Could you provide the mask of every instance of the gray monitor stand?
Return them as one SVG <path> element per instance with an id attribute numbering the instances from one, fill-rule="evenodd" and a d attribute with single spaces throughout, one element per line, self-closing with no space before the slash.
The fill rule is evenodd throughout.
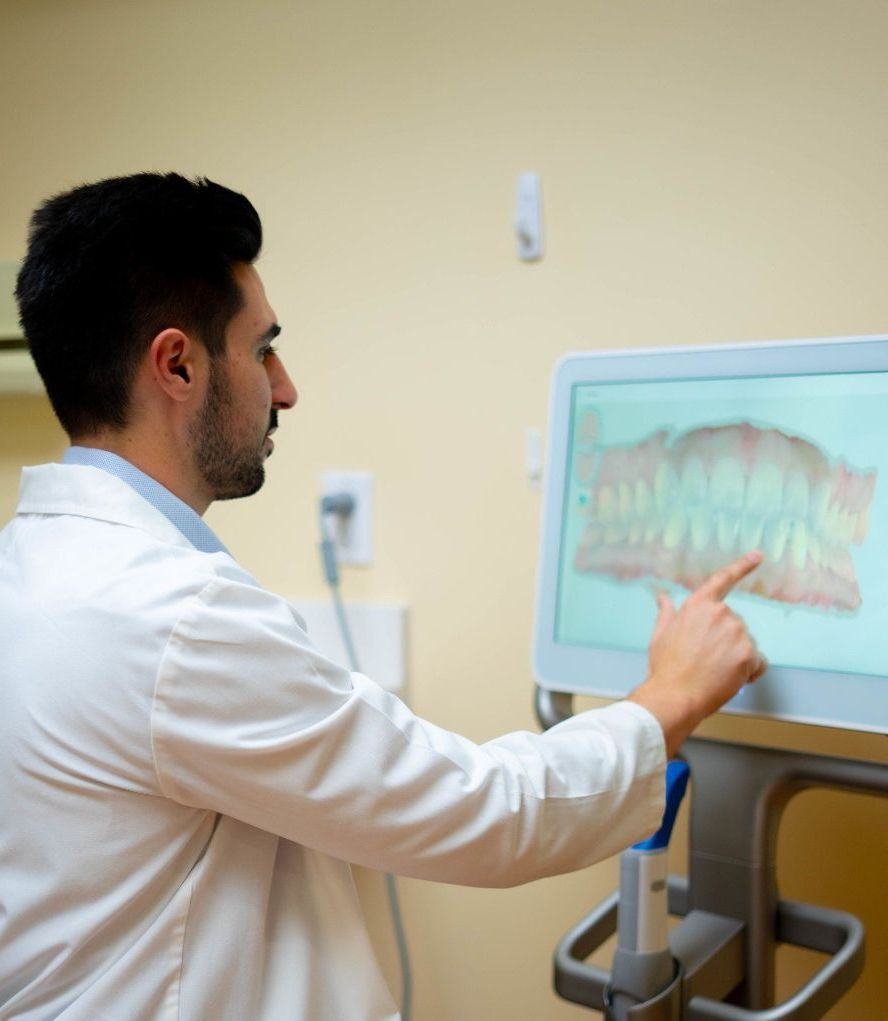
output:
<path id="1" fill-rule="evenodd" d="M 819 1021 L 852 985 L 863 969 L 864 935 L 860 920 L 843 912 L 779 899 L 776 883 L 776 838 L 783 807 L 798 792 L 817 786 L 888 797 L 888 765 L 693 738 L 683 744 L 680 755 L 690 765 L 692 784 L 688 878 L 669 877 L 669 913 L 682 919 L 669 938 L 675 966 L 672 982 L 654 998 L 625 1007 L 625 996 L 611 999 L 611 974 L 585 962 L 616 930 L 618 894 L 613 894 L 564 937 L 555 952 L 555 988 L 561 997 L 603 1012 L 609 1021 Z M 826 964 L 792 998 L 775 1006 L 775 949 L 780 942 L 831 954 Z M 572 716 L 572 695 L 536 688 L 536 714 L 544 729 Z M 731 790 L 729 805 L 723 794 Z"/>

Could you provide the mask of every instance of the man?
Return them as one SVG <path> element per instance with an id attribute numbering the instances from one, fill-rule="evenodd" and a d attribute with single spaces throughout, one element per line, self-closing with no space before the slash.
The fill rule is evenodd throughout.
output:
<path id="1" fill-rule="evenodd" d="M 246 198 L 210 182 L 149 173 L 87 185 L 49 201 L 36 212 L 17 292 L 25 332 L 51 402 L 72 443 L 61 464 L 25 469 L 17 515 L 0 536 L 0 781 L 5 809 L 0 822 L 0 1019 L 243 1021 L 374 1021 L 398 1016 L 375 965 L 346 862 L 444 882 L 502 886 L 582 867 L 655 830 L 662 814 L 664 762 L 697 723 L 764 670 L 764 660 L 722 598 L 759 560 L 751 554 L 713 577 L 677 611 L 662 596 L 648 679 L 628 700 L 574 718 L 543 735 L 513 734 L 479 746 L 419 719 L 394 697 L 318 655 L 286 601 L 262 589 L 230 556 L 200 517 L 213 500 L 250 495 L 261 486 L 279 412 L 293 407 L 298 396 L 271 342 L 280 330 L 253 265 L 261 246 L 261 221 Z"/>

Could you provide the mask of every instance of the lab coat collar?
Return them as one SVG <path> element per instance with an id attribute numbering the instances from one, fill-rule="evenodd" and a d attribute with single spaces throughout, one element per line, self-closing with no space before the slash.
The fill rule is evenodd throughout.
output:
<path id="1" fill-rule="evenodd" d="M 159 511 L 181 532 L 196 549 L 206 553 L 228 552 L 222 542 L 196 511 L 159 482 L 119 455 L 103 449 L 73 445 L 65 452 L 61 463 L 97 467 L 122 480 Z"/>
<path id="2" fill-rule="evenodd" d="M 18 514 L 72 515 L 104 521 L 141 529 L 161 541 L 187 548 L 195 548 L 168 518 L 122 480 L 97 467 L 69 464 L 46 464 L 22 468 Z"/>

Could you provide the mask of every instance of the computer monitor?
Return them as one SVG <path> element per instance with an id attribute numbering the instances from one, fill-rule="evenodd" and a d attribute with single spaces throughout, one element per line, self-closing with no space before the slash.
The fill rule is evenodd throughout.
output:
<path id="1" fill-rule="evenodd" d="M 552 378 L 534 656 L 537 683 L 550 690 L 622 698 L 646 676 L 648 645 L 656 617 L 654 590 L 664 587 L 677 602 L 713 571 L 748 550 L 761 549 L 766 560 L 727 600 L 746 622 L 770 664 L 767 674 L 729 703 L 725 711 L 888 734 L 888 335 L 728 346 L 574 353 L 560 359 Z"/>

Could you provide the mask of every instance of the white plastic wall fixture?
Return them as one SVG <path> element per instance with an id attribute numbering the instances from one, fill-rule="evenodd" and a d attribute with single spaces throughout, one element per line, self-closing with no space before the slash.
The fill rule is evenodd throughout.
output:
<path id="1" fill-rule="evenodd" d="M 534 491 L 540 491 L 543 471 L 542 433 L 538 428 L 528 427 L 525 433 L 525 470 L 529 486 Z"/>
<path id="2" fill-rule="evenodd" d="M 383 604 L 345 603 L 345 610 L 359 664 L 363 673 L 378 684 L 404 698 L 407 686 L 406 667 L 406 609 L 403 605 Z M 309 637 L 314 645 L 324 656 L 341 665 L 348 667 L 348 657 L 331 600 L 291 599 L 290 603 L 298 614 L 305 620 Z"/>
<path id="3" fill-rule="evenodd" d="M 542 258 L 542 222 L 539 174 L 529 172 L 520 174 L 518 179 L 517 200 L 514 224 L 517 236 L 517 251 L 520 258 L 525 261 L 532 261 Z"/>

